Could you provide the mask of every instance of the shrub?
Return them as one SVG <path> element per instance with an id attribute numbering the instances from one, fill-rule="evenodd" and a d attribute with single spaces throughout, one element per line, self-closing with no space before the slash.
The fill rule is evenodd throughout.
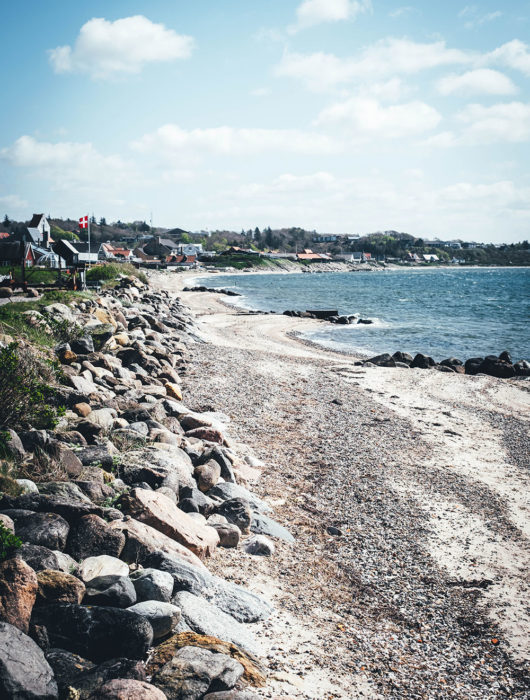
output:
<path id="1" fill-rule="evenodd" d="M 3 561 L 10 556 L 11 556 L 14 551 L 22 545 L 22 541 L 1 523 L 0 524 L 0 561 Z"/>
<path id="2" fill-rule="evenodd" d="M 143 272 L 137 269 L 131 263 L 106 263 L 104 264 L 95 266 L 87 270 L 86 277 L 87 281 L 95 281 L 99 280 L 106 281 L 110 281 L 115 279 L 120 275 L 134 277 L 147 284 L 147 277 Z"/>
<path id="3" fill-rule="evenodd" d="M 53 428 L 57 423 L 58 409 L 56 405 L 55 390 L 51 383 L 54 379 L 53 368 L 41 361 L 34 352 L 20 346 L 15 342 L 0 349 L 0 431 L 10 428 L 17 430 L 32 427 L 39 429 Z"/>

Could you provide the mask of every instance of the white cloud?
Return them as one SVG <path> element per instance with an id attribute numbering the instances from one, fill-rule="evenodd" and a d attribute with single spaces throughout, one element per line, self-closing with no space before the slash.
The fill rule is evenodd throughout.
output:
<path id="1" fill-rule="evenodd" d="M 358 14 L 371 10 L 371 0 L 304 0 L 298 7 L 296 12 L 297 16 L 297 24 L 288 28 L 288 32 L 294 33 L 302 29 L 323 23 L 348 20 L 352 20 L 356 18 Z"/>
<path id="2" fill-rule="evenodd" d="M 54 143 L 38 141 L 33 136 L 23 135 L 10 146 L 0 150 L 0 157 L 15 167 L 31 169 L 33 176 L 44 177 L 52 182 L 55 189 L 67 190 L 72 187 L 83 188 L 90 187 L 98 190 L 113 189 L 125 179 L 130 180 L 134 174 L 134 168 L 119 156 L 112 155 L 106 156 L 98 152 L 91 143 L 60 142 Z"/>
<path id="3" fill-rule="evenodd" d="M 504 14 L 500 11 L 495 11 L 484 14 L 481 14 L 478 5 L 470 5 L 465 7 L 457 14 L 461 18 L 469 18 L 464 26 L 469 29 L 485 24 L 500 18 Z"/>
<path id="4" fill-rule="evenodd" d="M 60 46 L 49 51 L 49 58 L 55 73 L 87 73 L 93 78 L 106 78 L 119 74 L 132 74 L 140 72 L 144 65 L 154 62 L 164 62 L 188 58 L 193 48 L 193 41 L 191 37 L 177 34 L 174 30 L 168 29 L 162 24 L 155 24 L 141 14 L 112 21 L 94 17 L 83 25 L 73 47 L 69 46 Z"/>
<path id="5" fill-rule="evenodd" d="M 173 158 L 181 154 L 187 158 L 189 154 L 197 156 L 208 154 L 242 156 L 249 156 L 273 151 L 300 154 L 328 154 L 338 151 L 338 145 L 328 136 L 315 132 L 285 129 L 234 128 L 225 126 L 213 128 L 186 130 L 175 124 L 166 124 L 152 133 L 145 135 L 132 144 L 133 149 L 140 152 L 157 154 L 165 158 Z"/>
<path id="6" fill-rule="evenodd" d="M 415 74 L 427 69 L 448 65 L 471 63 L 475 59 L 474 54 L 456 49 L 448 48 L 443 40 L 428 44 L 414 42 L 407 39 L 388 38 L 380 41 L 366 48 L 354 57 L 341 58 L 334 55 L 321 52 L 312 54 L 285 52 L 275 71 L 277 76 L 290 77 L 303 81 L 311 90 L 322 90 L 358 80 L 383 79 L 402 74 Z"/>
<path id="7" fill-rule="evenodd" d="M 396 10 L 389 12 L 389 16 L 394 19 L 408 14 L 415 11 L 415 8 L 411 6 L 405 6 L 397 8 L 396 9 Z"/>
<path id="8" fill-rule="evenodd" d="M 518 92 L 517 86 L 504 74 L 494 70 L 488 69 L 476 69 L 460 75 L 453 74 L 445 77 L 438 81 L 436 86 L 439 93 L 445 96 L 455 94 L 462 94 L 466 95 L 473 94 L 508 95 Z"/>
<path id="9" fill-rule="evenodd" d="M 478 104 L 468 105 L 458 116 L 458 120 L 465 125 L 462 139 L 468 143 L 480 143 L 511 142 L 516 143 L 530 140 L 530 105 L 519 102 L 512 102 L 493 105 L 488 107 Z"/>
<path id="10" fill-rule="evenodd" d="M 490 63 L 499 64 L 519 71 L 530 77 L 530 46 L 519 40 L 515 39 L 503 45 L 486 55 L 483 60 L 486 63 Z"/>
<path id="11" fill-rule="evenodd" d="M 16 194 L 9 194 L 4 196 L 0 197 L 0 204 L 4 205 L 9 208 L 17 210 L 20 209 L 24 209 L 28 206 L 28 202 Z"/>
<path id="12" fill-rule="evenodd" d="M 441 115 L 432 107 L 420 101 L 414 101 L 407 103 L 384 107 L 376 99 L 364 97 L 354 97 L 342 102 L 334 104 L 322 111 L 317 120 L 317 125 L 339 125 L 351 130 L 352 134 L 363 136 L 370 135 L 385 138 L 398 138 L 423 132 L 436 128 L 441 120 Z"/>

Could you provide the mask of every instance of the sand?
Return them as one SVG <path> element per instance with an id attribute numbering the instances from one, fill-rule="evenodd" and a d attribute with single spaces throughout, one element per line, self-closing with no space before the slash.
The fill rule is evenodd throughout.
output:
<path id="1" fill-rule="evenodd" d="M 280 545 L 277 557 L 267 560 L 221 552 L 217 565 L 271 598 L 280 610 L 259 633 L 272 673 L 265 697 L 522 697 L 521 667 L 530 654 L 529 573 L 529 381 L 441 373 L 434 371 L 358 367 L 352 357 L 304 344 L 292 336 L 321 322 L 274 315 L 252 315 L 228 305 L 218 293 L 179 293 L 180 298 L 195 312 L 206 345 L 198 347 L 184 383 L 195 403 L 231 414 L 230 435 L 264 460 L 263 475 L 254 488 L 275 506 L 276 517 L 298 537 L 294 551 Z M 179 292 L 189 275 L 156 274 L 155 283 Z M 345 528 L 344 538 L 329 537 L 324 529 L 329 523 Z M 427 608 L 430 612 L 415 632 L 409 615 L 419 619 Z M 402 607 L 390 608 L 409 585 Z M 400 556 L 389 565 L 394 547 Z"/>

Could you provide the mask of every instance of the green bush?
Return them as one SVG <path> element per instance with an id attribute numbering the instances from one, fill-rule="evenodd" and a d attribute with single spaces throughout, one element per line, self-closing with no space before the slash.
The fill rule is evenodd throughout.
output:
<path id="1" fill-rule="evenodd" d="M 0 561 L 3 561 L 13 554 L 13 552 L 22 545 L 22 541 L 1 523 L 0 524 Z"/>
<path id="2" fill-rule="evenodd" d="M 147 277 L 143 272 L 137 269 L 131 263 L 106 263 L 104 264 L 95 266 L 87 270 L 86 277 L 87 281 L 96 281 L 100 280 L 105 281 L 110 281 L 116 279 L 119 275 L 123 275 L 136 278 L 145 283 L 147 283 Z"/>
<path id="3" fill-rule="evenodd" d="M 0 349 L 0 431 L 10 428 L 16 429 L 25 429 L 31 427 L 42 429 L 52 428 L 56 426 L 59 413 L 55 397 L 56 392 L 51 383 L 55 378 L 53 368 L 38 358 L 36 354 L 27 348 L 20 347 L 18 343 L 14 342 Z"/>

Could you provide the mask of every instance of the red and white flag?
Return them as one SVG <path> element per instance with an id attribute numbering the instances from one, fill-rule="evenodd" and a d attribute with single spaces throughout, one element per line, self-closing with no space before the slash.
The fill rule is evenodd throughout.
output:
<path id="1" fill-rule="evenodd" d="M 79 228 L 82 229 L 88 228 L 88 217 L 87 215 L 80 218 L 79 219 Z"/>

